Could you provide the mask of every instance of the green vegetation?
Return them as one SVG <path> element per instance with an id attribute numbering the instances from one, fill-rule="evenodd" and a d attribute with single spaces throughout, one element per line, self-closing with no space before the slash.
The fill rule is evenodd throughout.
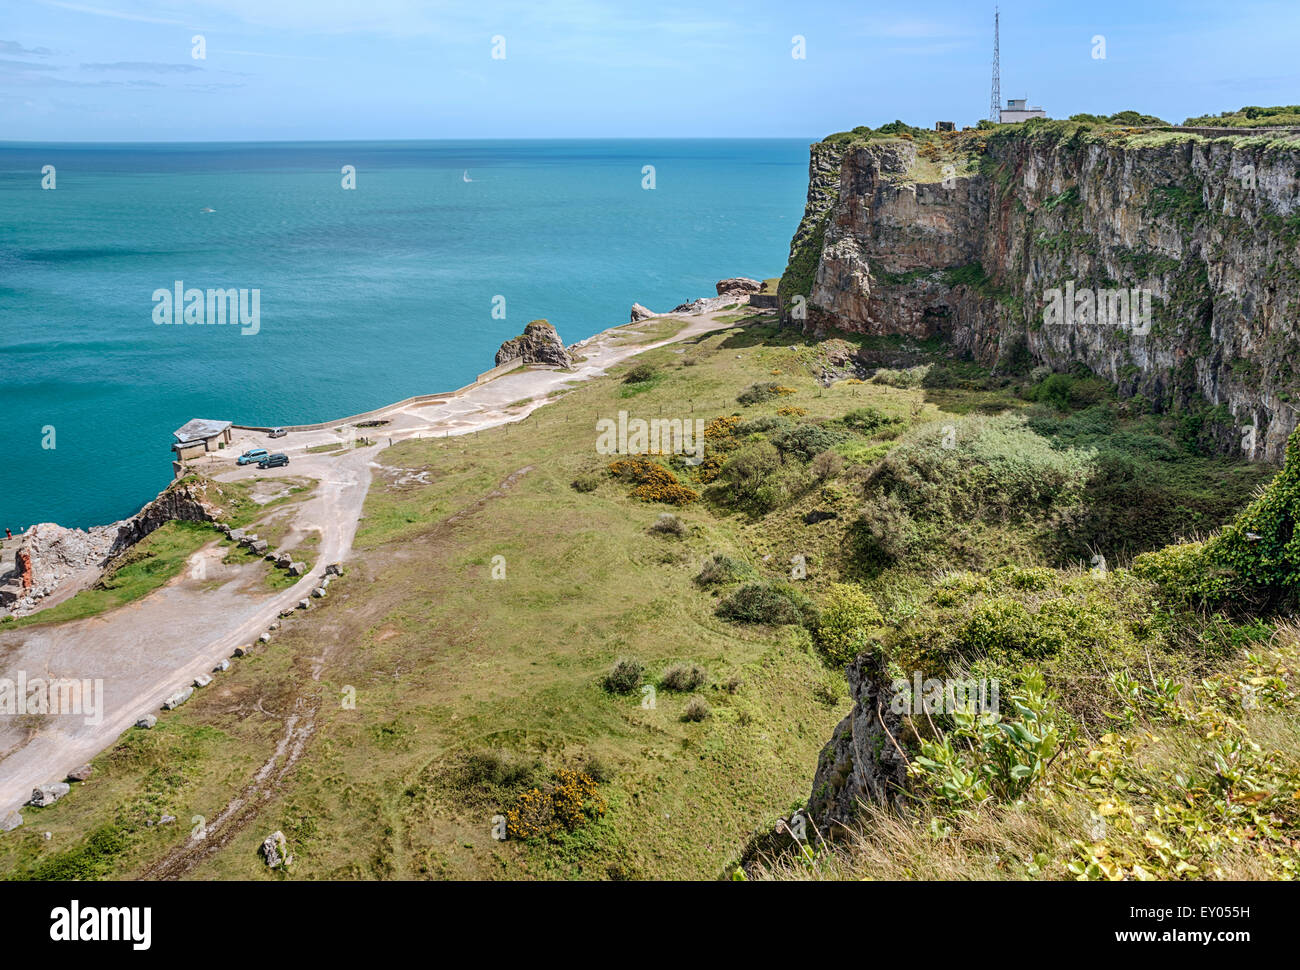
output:
<path id="1" fill-rule="evenodd" d="M 1185 126 L 1228 127 L 1262 127 L 1291 126 L 1300 127 L 1300 105 L 1286 105 L 1269 107 L 1249 106 L 1233 111 L 1225 111 L 1217 115 L 1207 115 L 1189 118 L 1184 122 Z"/>
<path id="2" fill-rule="evenodd" d="M 151 731 L 130 731 L 96 761 L 96 777 L 0 841 L 0 871 L 133 876 L 188 839 L 185 825 L 145 825 L 163 815 L 214 817 L 272 757 L 298 699 L 318 704 L 300 762 L 249 808 L 248 822 L 190 872 L 192 878 L 271 878 L 256 851 L 267 831 L 286 832 L 297 878 L 711 878 L 732 871 L 748 841 L 807 799 L 819 752 L 850 707 L 841 668 L 865 651 L 894 675 L 995 677 L 1002 685 L 1002 721 L 937 716 L 900 741 L 915 765 L 905 814 L 882 817 L 839 849 L 792 863 L 800 875 L 902 877 L 942 874 L 1034 878 L 1123 873 L 1257 875 L 1285 872 L 1281 838 L 1295 838 L 1294 808 L 1290 798 L 1297 740 L 1276 617 L 1164 592 L 1201 569 L 1195 547 L 1148 566 L 1140 554 L 1228 528 L 1272 469 L 1206 456 L 1179 440 L 1177 417 L 1149 413 L 1084 371 L 1055 376 L 1017 365 L 995 373 L 916 341 L 886 380 L 821 382 L 823 347 L 762 321 L 644 353 L 659 380 L 635 399 L 640 412 L 704 419 L 706 451 L 699 465 L 668 455 L 604 457 L 593 450 L 592 417 L 625 408 L 623 373 L 579 385 L 511 430 L 400 442 L 382 453 L 385 467 L 426 474 L 427 485 L 373 481 L 348 577 L 267 643 Z M 1268 558 L 1241 564 L 1234 587 L 1266 593 L 1288 579 L 1289 477 L 1241 525 L 1267 539 Z M 1262 678 L 1260 709 L 1241 714 L 1237 678 Z M 1085 828 L 1106 803 L 1112 842 L 1088 840 Z M 1187 716 L 1158 707 L 1178 683 L 1189 700 Z M 1211 729 L 1243 746 L 1228 755 L 1198 736 Z M 743 390 L 772 382 L 786 389 L 740 405 Z M 845 341 L 895 354 L 902 345 L 862 335 Z M 676 831 L 709 832 L 709 838 L 663 839 L 666 815 Z M 1223 541 L 1226 559 L 1261 543 Z M 505 817 L 510 838 L 493 838 L 495 817 Z M 357 692 L 352 708 L 334 701 L 346 686 Z M 1215 775 L 1216 750 L 1232 771 Z M 666 513 L 682 528 L 656 528 Z M 1146 844 L 1151 831 L 1172 848 Z"/>

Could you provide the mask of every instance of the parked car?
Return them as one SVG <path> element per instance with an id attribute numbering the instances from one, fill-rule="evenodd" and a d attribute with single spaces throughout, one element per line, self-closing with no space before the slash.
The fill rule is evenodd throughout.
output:
<path id="1" fill-rule="evenodd" d="M 268 434 L 268 438 L 280 438 L 286 436 L 288 432 L 285 429 L 277 427 L 272 429 Z"/>
<path id="2" fill-rule="evenodd" d="M 266 449 L 251 449 L 246 451 L 236 459 L 237 465 L 242 466 L 258 462 L 267 457 L 269 453 Z"/>
<path id="3" fill-rule="evenodd" d="M 262 458 L 258 463 L 259 469 L 264 469 L 285 466 L 289 464 L 289 459 L 287 455 L 280 453 L 275 453 Z"/>

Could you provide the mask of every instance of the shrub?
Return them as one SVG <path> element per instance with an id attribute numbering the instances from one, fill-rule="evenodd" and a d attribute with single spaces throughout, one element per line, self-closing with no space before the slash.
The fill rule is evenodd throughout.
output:
<path id="1" fill-rule="evenodd" d="M 687 526 L 677 516 L 670 513 L 661 513 L 651 527 L 651 531 L 656 533 L 681 537 L 687 534 Z"/>
<path id="2" fill-rule="evenodd" d="M 906 426 L 906 422 L 899 418 L 888 416 L 875 407 L 864 407 L 846 413 L 838 420 L 846 427 L 865 436 L 883 436 L 896 437 Z"/>
<path id="3" fill-rule="evenodd" d="M 605 689 L 612 693 L 627 694 L 636 691 L 643 682 L 645 673 L 645 666 L 640 660 L 633 658 L 619 658 L 605 677 L 603 682 Z"/>
<path id="4" fill-rule="evenodd" d="M 712 713 L 710 706 L 704 698 L 697 696 L 692 698 L 686 705 L 682 716 L 683 720 L 690 722 L 701 722 L 710 717 Z"/>
<path id="5" fill-rule="evenodd" d="M 634 457 L 611 462 L 608 467 L 609 472 L 622 481 L 636 483 L 631 495 L 643 501 L 680 505 L 688 504 L 700 498 L 698 493 L 688 487 L 681 485 L 674 473 L 662 465 L 643 457 Z"/>
<path id="6" fill-rule="evenodd" d="M 571 484 L 572 488 L 581 493 L 588 493 L 593 491 L 599 486 L 600 480 L 600 476 L 593 473 L 585 473 L 574 480 Z"/>
<path id="7" fill-rule="evenodd" d="M 804 594 L 787 583 L 747 582 L 722 601 L 718 609 L 718 615 L 733 621 L 776 625 L 799 624 L 811 621 L 815 616 L 815 609 Z"/>
<path id="8" fill-rule="evenodd" d="M 836 583 L 831 586 L 823 602 L 814 637 L 815 643 L 828 663 L 836 667 L 844 666 L 872 648 L 872 632 L 885 623 L 882 615 L 869 595 L 856 585 Z"/>
<path id="9" fill-rule="evenodd" d="M 1192 598 L 1201 590 L 1208 570 L 1208 563 L 1203 542 L 1187 542 L 1140 554 L 1134 560 L 1131 568 L 1134 574 L 1156 583 L 1167 598 L 1174 600 L 1182 600 Z"/>
<path id="10" fill-rule="evenodd" d="M 657 371 L 652 365 L 645 363 L 639 363 L 631 368 L 624 377 L 624 383 L 641 383 L 649 381 L 657 376 Z"/>
<path id="11" fill-rule="evenodd" d="M 878 368 L 871 378 L 871 382 L 902 389 L 910 389 L 920 387 L 929 372 L 932 365 L 922 365 L 899 370 L 887 368 Z"/>
<path id="12" fill-rule="evenodd" d="M 508 835 L 520 839 L 557 836 L 575 830 L 588 820 L 597 818 L 605 813 L 606 805 L 598 791 L 596 783 L 590 776 L 568 769 L 562 769 L 556 773 L 554 780 L 544 787 L 536 787 L 521 794 L 513 807 L 506 811 Z"/>
<path id="13" fill-rule="evenodd" d="M 695 665 L 676 665 L 665 670 L 661 680 L 661 687 L 667 690 L 682 692 L 694 691 L 708 683 L 709 677 L 707 671 Z"/>
<path id="14" fill-rule="evenodd" d="M 756 513 L 762 513 L 777 507 L 786 492 L 778 476 L 782 465 L 779 450 L 769 441 L 760 441 L 743 446 L 735 451 L 723 464 L 718 475 L 719 490 L 729 505 Z"/>
<path id="15" fill-rule="evenodd" d="M 774 382 L 762 382 L 753 384 L 738 395 L 737 400 L 740 404 L 747 406 L 771 400 L 777 397 L 795 393 L 795 389 L 783 386 Z"/>
<path id="16" fill-rule="evenodd" d="M 1000 655 L 1031 654 L 1035 638 L 1033 621 L 1024 604 L 1008 597 L 996 596 L 987 598 L 976 607 L 959 636 L 963 644 L 970 652 Z"/>
<path id="17" fill-rule="evenodd" d="M 1230 594 L 1234 587 L 1253 597 L 1275 605 L 1285 598 L 1294 597 L 1300 582 L 1300 465 L 1300 429 L 1296 429 L 1289 438 L 1283 468 L 1256 500 L 1216 537 L 1207 544 L 1205 553 L 1210 572 L 1202 582 L 1201 593 L 1211 599 L 1218 599 Z"/>
<path id="18" fill-rule="evenodd" d="M 700 572 L 694 579 L 697 584 L 704 587 L 729 584 L 753 573 L 753 568 L 741 560 L 716 552 L 704 562 Z"/>
<path id="19" fill-rule="evenodd" d="M 844 468 L 844 458 L 835 451 L 827 450 L 816 455 L 810 464 L 809 471 L 817 481 L 822 482 L 836 477 Z"/>
<path id="20" fill-rule="evenodd" d="M 771 439 L 773 443 L 782 454 L 794 457 L 806 462 L 811 460 L 815 455 L 828 450 L 845 440 L 847 436 L 844 432 L 824 426 L 812 424 L 801 424 L 774 434 Z"/>
<path id="21" fill-rule="evenodd" d="M 470 753 L 467 757 L 461 771 L 461 785 L 468 787 L 486 785 L 496 787 L 516 787 L 531 783 L 541 763 L 534 757 L 499 748 L 493 749 L 479 749 Z"/>

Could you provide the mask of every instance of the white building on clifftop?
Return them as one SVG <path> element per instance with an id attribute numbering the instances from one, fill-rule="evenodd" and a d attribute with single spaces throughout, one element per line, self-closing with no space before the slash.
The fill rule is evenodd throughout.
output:
<path id="1" fill-rule="evenodd" d="M 1000 110 L 999 115 L 1000 124 L 1022 122 L 1034 118 L 1047 118 L 1045 110 L 1040 107 L 1027 106 L 1027 99 L 1008 99 L 1007 107 Z"/>

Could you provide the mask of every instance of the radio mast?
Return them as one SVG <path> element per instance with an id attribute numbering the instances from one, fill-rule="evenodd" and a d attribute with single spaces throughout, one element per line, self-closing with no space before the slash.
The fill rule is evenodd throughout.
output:
<path id="1" fill-rule="evenodd" d="M 999 23 L 1000 15 L 997 7 L 995 5 L 995 22 L 992 73 L 992 82 L 990 112 L 990 120 L 996 123 L 1000 122 L 1001 101 L 1000 92 L 1000 63 L 999 40 Z"/>

